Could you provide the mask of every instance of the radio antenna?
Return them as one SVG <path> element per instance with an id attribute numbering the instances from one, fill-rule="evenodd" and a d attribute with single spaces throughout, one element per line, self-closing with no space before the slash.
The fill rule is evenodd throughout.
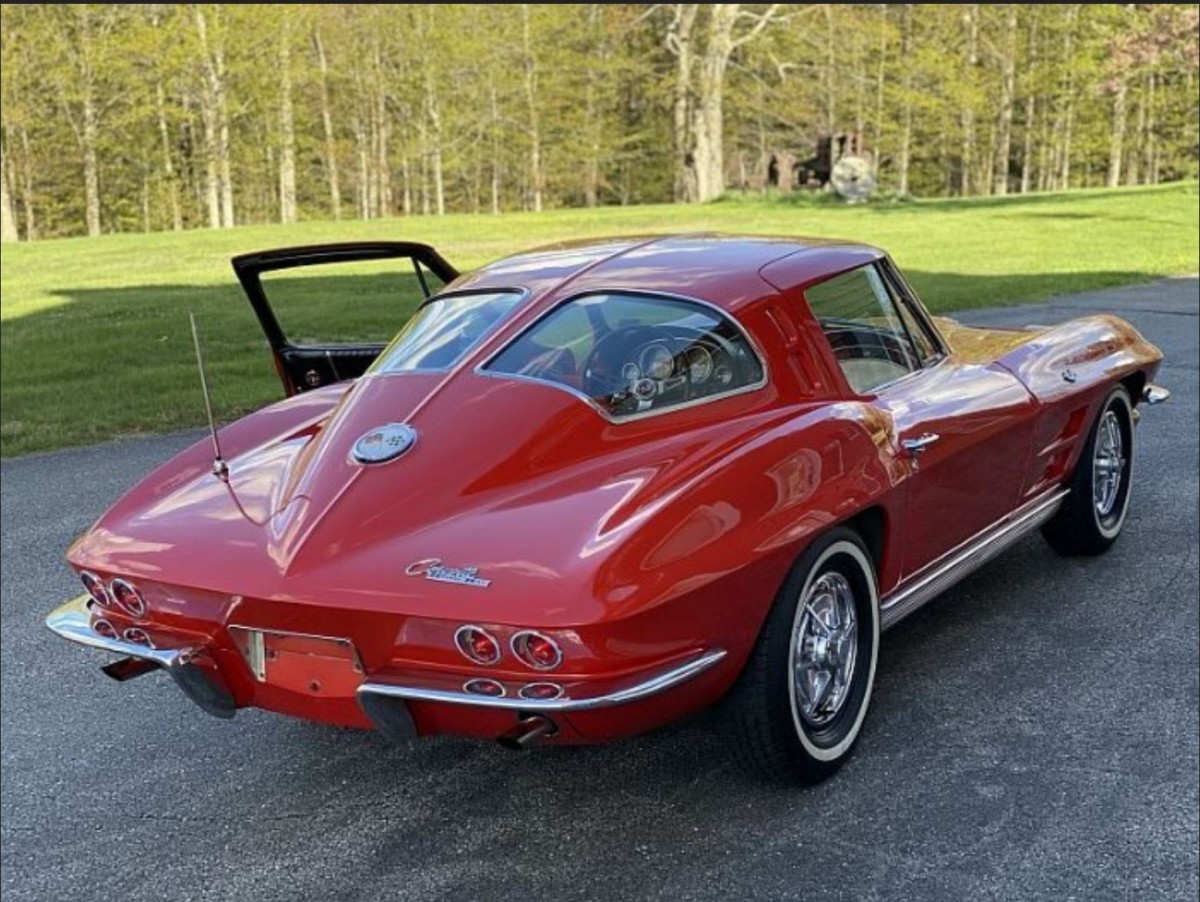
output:
<path id="1" fill-rule="evenodd" d="M 210 431 L 214 457 L 212 467 L 213 474 L 222 480 L 227 482 L 229 477 L 229 468 L 222 456 L 211 401 L 208 383 L 205 370 L 199 335 L 194 313 L 189 310 L 189 316 L 206 412 Z"/>

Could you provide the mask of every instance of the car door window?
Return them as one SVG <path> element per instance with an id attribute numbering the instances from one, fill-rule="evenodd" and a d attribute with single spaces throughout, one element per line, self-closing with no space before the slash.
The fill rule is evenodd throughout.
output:
<path id="1" fill-rule="evenodd" d="M 355 261 L 343 261 L 265 272 L 260 277 L 263 290 L 290 344 L 297 346 L 320 346 L 343 343 L 384 343 L 391 339 L 427 297 L 444 287 L 442 280 L 415 260 L 401 257 Z"/>
<path id="2" fill-rule="evenodd" d="M 924 355 L 915 347 L 893 299 L 875 267 L 868 265 L 838 275 L 808 287 L 805 296 L 832 349 L 834 356 L 852 389 L 859 393 L 871 392 L 919 368 Z"/>

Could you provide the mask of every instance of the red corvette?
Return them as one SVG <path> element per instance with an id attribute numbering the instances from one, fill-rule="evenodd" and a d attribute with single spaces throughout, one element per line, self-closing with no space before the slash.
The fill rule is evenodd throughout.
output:
<path id="1" fill-rule="evenodd" d="M 810 781 L 827 776 L 851 753 L 870 705 L 880 633 L 1036 527 L 1064 555 L 1100 554 L 1120 535 L 1129 503 L 1137 405 L 1167 397 L 1153 382 L 1162 354 L 1125 321 L 1105 315 L 1017 331 L 975 329 L 929 316 L 891 259 L 871 246 L 819 240 L 695 235 L 568 244 L 510 257 L 463 276 L 426 245 L 377 243 L 287 249 L 235 258 L 234 267 L 264 328 L 288 398 L 233 423 L 163 465 L 117 502 L 68 552 L 87 592 L 50 614 L 46 625 L 64 638 L 119 655 L 104 671 L 122 681 L 161 668 L 204 710 L 225 718 L 247 705 L 328 723 L 378 729 L 400 740 L 439 733 L 499 740 L 508 745 L 603 742 L 648 730 L 724 699 L 735 753 L 777 777 Z M 366 262 L 406 268 L 394 281 L 368 280 L 331 303 L 353 304 L 368 291 L 420 289 L 419 309 L 390 344 L 315 344 L 290 340 L 276 317 L 271 286 L 333 286 L 284 269 Z"/>

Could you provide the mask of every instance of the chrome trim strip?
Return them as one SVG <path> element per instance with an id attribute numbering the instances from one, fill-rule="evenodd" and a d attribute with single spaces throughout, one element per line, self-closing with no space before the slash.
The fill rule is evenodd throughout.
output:
<path id="1" fill-rule="evenodd" d="M 881 629 L 889 628 L 1002 552 L 1026 534 L 1052 517 L 1071 490 L 1058 488 L 1050 490 L 997 521 L 913 575 L 881 602 Z"/>
<path id="2" fill-rule="evenodd" d="M 714 649 L 675 667 L 634 685 L 606 695 L 581 698 L 532 699 L 485 697 L 461 692 L 382 683 L 366 682 L 358 688 L 360 700 L 363 696 L 380 696 L 410 700 L 513 710 L 530 713 L 561 713 L 609 707 L 634 702 L 662 692 L 697 676 L 722 660 L 728 653 L 722 649 Z"/>
<path id="3" fill-rule="evenodd" d="M 1151 383 L 1147 383 L 1143 390 L 1143 400 L 1149 405 L 1154 405 L 1162 403 L 1170 399 L 1171 394 L 1169 390 L 1161 386 Z"/>
<path id="4" fill-rule="evenodd" d="M 92 629 L 87 604 L 92 599 L 86 594 L 71 600 L 53 611 L 45 619 L 46 627 L 62 638 L 78 644 L 112 653 L 150 661 L 166 669 L 173 669 L 189 662 L 194 654 L 193 649 L 157 649 L 116 638 L 105 637 Z"/>

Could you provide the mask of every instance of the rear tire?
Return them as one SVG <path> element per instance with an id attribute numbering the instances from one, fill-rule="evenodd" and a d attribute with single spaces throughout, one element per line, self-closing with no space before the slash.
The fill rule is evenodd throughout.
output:
<path id="1" fill-rule="evenodd" d="M 1063 556 L 1094 556 L 1107 551 L 1120 535 L 1128 509 L 1134 448 L 1133 414 L 1130 396 L 1124 386 L 1118 385 L 1111 391 L 1094 422 L 1069 484 L 1071 491 L 1055 516 L 1042 527 L 1042 534 L 1053 549 Z"/>
<path id="2" fill-rule="evenodd" d="M 860 735 L 872 694 L 879 640 L 878 591 L 872 561 L 860 537 L 842 526 L 817 539 L 797 560 L 777 596 L 746 667 L 728 699 L 727 732 L 733 754 L 749 770 L 783 782 L 816 783 L 832 775 L 849 757 Z"/>

